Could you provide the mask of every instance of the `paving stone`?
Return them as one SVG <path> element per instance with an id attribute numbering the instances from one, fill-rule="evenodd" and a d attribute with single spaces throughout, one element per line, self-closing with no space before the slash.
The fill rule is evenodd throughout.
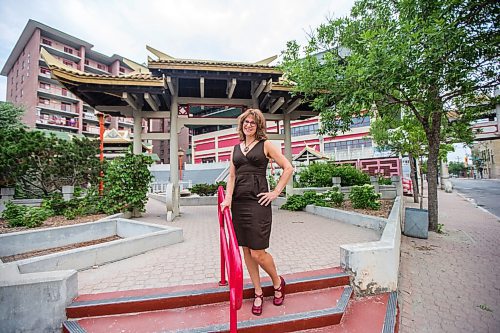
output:
<path id="1" fill-rule="evenodd" d="M 475 207 L 467 200 L 455 193 L 445 193 L 439 190 L 438 197 L 440 223 L 444 224 L 445 234 L 430 232 L 427 240 L 411 238 L 402 235 L 399 294 L 401 313 L 401 333 L 422 332 L 500 332 L 500 296 L 498 285 L 500 274 L 500 250 L 498 243 L 500 236 L 500 223 L 496 217 Z M 493 313 L 479 309 L 481 304 L 496 311 Z M 410 198 L 406 198 L 406 205 L 415 207 Z M 495 186 L 500 186 L 497 181 Z"/>

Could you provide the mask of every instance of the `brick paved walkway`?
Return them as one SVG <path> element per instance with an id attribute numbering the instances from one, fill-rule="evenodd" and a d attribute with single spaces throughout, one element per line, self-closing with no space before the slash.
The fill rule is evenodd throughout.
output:
<path id="1" fill-rule="evenodd" d="M 105 265 L 98 268 L 79 272 L 79 294 L 133 289 L 162 287 L 187 284 L 211 282 L 217 281 L 219 274 L 219 245 L 216 206 L 181 207 L 181 217 L 167 224 L 164 205 L 154 200 L 149 200 L 146 215 L 137 219 L 151 223 L 166 224 L 183 228 L 185 242 L 154 250 L 138 256 Z M 377 240 L 380 236 L 374 231 L 337 222 L 303 212 L 291 212 L 274 209 L 273 214 L 273 226 L 270 251 L 274 257 L 280 274 L 340 266 L 340 245 L 344 244 Z M 245 269 L 244 279 L 248 277 Z"/>
<path id="2" fill-rule="evenodd" d="M 402 236 L 400 275 L 399 283 L 401 318 L 401 333 L 426 332 L 473 332 L 478 333 L 487 332 L 496 333 L 500 331 L 500 221 L 492 215 L 478 208 L 456 193 L 449 194 L 439 190 L 439 220 L 444 226 L 444 234 L 430 233 L 427 240 L 406 237 Z M 428 205 L 424 201 L 424 208 Z M 415 206 L 412 202 L 409 206 Z M 412 199 L 406 198 L 408 202 Z"/>

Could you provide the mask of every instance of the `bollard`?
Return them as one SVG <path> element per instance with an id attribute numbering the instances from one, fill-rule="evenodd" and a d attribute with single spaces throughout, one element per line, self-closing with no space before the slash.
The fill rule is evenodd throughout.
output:
<path id="1" fill-rule="evenodd" d="M 380 190 L 378 178 L 377 176 L 370 176 L 370 182 L 371 184 L 374 188 L 375 193 L 380 193 Z"/>
<path id="2" fill-rule="evenodd" d="M 69 201 L 73 198 L 74 190 L 74 186 L 62 186 L 62 190 L 63 200 L 65 201 Z"/>

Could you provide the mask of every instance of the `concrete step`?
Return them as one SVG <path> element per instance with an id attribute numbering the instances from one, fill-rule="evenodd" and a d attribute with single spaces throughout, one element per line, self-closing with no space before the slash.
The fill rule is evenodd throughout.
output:
<path id="1" fill-rule="evenodd" d="M 244 299 L 242 307 L 238 312 L 238 332 L 287 332 L 322 333 L 331 332 L 364 333 L 379 332 L 388 333 L 397 332 L 397 293 L 390 293 L 356 299 L 353 295 L 353 289 L 349 285 L 349 276 L 339 268 L 328 269 L 284 275 L 287 284 L 285 304 L 278 307 L 272 304 L 273 289 L 269 280 L 264 280 L 263 287 L 265 296 L 263 314 L 259 316 L 252 315 L 253 289 L 248 281 L 244 283 Z M 71 333 L 98 332 L 112 333 L 143 332 L 229 332 L 229 293 L 227 287 L 220 287 L 215 283 L 195 285 L 83 295 L 79 296 L 67 309 L 69 320 L 63 323 L 63 332 Z"/>
<path id="2" fill-rule="evenodd" d="M 278 307 L 272 304 L 272 297 L 265 298 L 262 316 L 255 316 L 251 313 L 252 299 L 248 299 L 243 302 L 242 308 L 238 313 L 238 332 L 290 332 L 302 329 L 316 328 L 340 323 L 352 291 L 351 286 L 342 286 L 309 291 L 287 294 L 284 305 Z M 123 333 L 128 332 L 141 332 L 145 333 L 160 332 L 229 332 L 229 302 L 220 302 L 199 306 L 192 306 L 181 308 L 99 317 L 83 318 L 76 321 L 64 322 L 65 332 Z"/>
<path id="3" fill-rule="evenodd" d="M 165 288 L 146 289 L 84 295 L 78 296 L 66 310 L 68 318 L 78 318 L 94 316 L 101 316 L 135 312 L 153 311 L 214 303 L 227 301 L 229 297 L 228 287 L 220 287 L 215 283 L 181 286 Z M 287 285 L 287 293 L 293 293 L 345 285 L 349 285 L 349 276 L 338 267 L 334 268 L 284 275 Z M 273 294 L 272 284 L 269 279 L 263 279 L 263 290 L 266 297 Z M 243 295 L 245 299 L 253 297 L 253 286 L 247 281 L 244 285 Z"/>

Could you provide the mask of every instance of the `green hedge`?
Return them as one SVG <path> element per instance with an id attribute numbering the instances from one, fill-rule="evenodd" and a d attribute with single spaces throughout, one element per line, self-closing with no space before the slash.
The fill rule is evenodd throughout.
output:
<path id="1" fill-rule="evenodd" d="M 332 177 L 341 177 L 341 186 L 348 186 L 369 184 L 370 180 L 369 176 L 361 171 L 349 165 L 337 165 L 329 163 L 313 163 L 305 169 L 299 172 L 298 177 L 299 175 L 298 186 L 301 187 L 330 187 L 333 185 L 332 181 Z"/>

